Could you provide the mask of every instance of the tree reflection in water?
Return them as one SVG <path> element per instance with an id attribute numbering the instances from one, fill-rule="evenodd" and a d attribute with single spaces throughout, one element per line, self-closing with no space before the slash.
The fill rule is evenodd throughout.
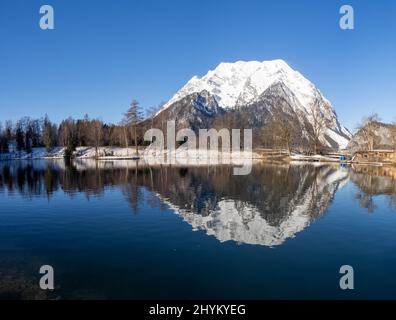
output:
<path id="1" fill-rule="evenodd" d="M 307 227 L 315 219 L 323 215 L 331 203 L 337 190 L 351 180 L 360 188 L 356 198 L 362 207 L 367 208 L 369 212 L 375 211 L 374 195 L 386 195 L 389 199 L 389 204 L 395 208 L 396 200 L 395 168 L 360 167 L 342 168 L 335 165 L 323 165 L 259 164 L 254 166 L 250 175 L 244 176 L 233 176 L 231 166 L 193 167 L 186 168 L 165 166 L 151 167 L 135 161 L 103 161 L 81 160 L 68 163 L 62 161 L 0 162 L 0 192 L 11 196 L 17 193 L 26 198 L 45 196 L 49 199 L 57 192 L 62 192 L 72 197 L 81 193 L 89 200 L 92 196 L 103 197 L 109 187 L 120 190 L 136 215 L 139 213 L 139 207 L 143 202 L 153 208 L 163 209 L 170 207 L 195 229 L 205 230 L 207 234 L 215 236 L 219 241 L 233 240 L 238 242 L 271 246 L 278 245 Z"/>
<path id="2" fill-rule="evenodd" d="M 350 173 L 350 179 L 359 189 L 355 196 L 361 207 L 366 209 L 371 213 L 375 212 L 378 207 L 375 203 L 375 196 L 384 195 L 388 200 L 389 206 L 396 210 L 396 167 L 392 166 L 364 166 L 352 165 Z"/>

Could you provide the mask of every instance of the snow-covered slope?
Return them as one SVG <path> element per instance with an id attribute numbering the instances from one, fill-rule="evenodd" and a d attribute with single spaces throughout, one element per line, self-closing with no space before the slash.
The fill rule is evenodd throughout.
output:
<path id="1" fill-rule="evenodd" d="M 238 105 L 245 105 L 251 103 L 272 84 L 281 81 L 294 93 L 303 107 L 307 106 L 311 103 L 316 92 L 315 86 L 298 72 L 289 67 L 287 63 L 282 60 L 275 60 L 262 62 L 254 61 L 240 61 L 233 63 L 222 63 L 214 70 L 209 71 L 206 75 L 201 78 L 195 76 L 179 91 L 169 101 L 164 108 L 192 93 L 205 90 L 215 96 L 219 105 L 224 108 L 233 108 Z"/>
<path id="2" fill-rule="evenodd" d="M 227 110 L 240 106 L 248 106 L 258 101 L 263 93 L 271 87 L 279 83 L 290 92 L 288 99 L 294 112 L 298 112 L 307 116 L 310 121 L 310 113 L 314 104 L 320 102 L 322 116 L 328 121 L 327 137 L 323 137 L 323 142 L 330 146 L 333 141 L 337 143 L 339 148 L 344 148 L 347 144 L 351 136 L 348 130 L 339 123 L 335 112 L 331 104 L 322 94 L 317 87 L 297 71 L 293 70 L 284 60 L 273 60 L 271 61 L 240 61 L 233 63 L 222 63 L 201 78 L 195 76 L 169 100 L 157 114 L 169 108 L 176 103 L 189 96 L 196 93 L 206 92 L 213 96 L 220 108 Z"/>

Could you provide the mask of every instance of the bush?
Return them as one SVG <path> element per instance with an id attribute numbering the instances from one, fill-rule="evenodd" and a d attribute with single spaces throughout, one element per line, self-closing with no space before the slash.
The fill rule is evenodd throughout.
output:
<path id="1" fill-rule="evenodd" d="M 70 144 L 66 147 L 64 154 L 64 157 L 69 159 L 72 158 L 73 154 L 73 153 L 76 149 L 76 147 L 74 145 Z"/>

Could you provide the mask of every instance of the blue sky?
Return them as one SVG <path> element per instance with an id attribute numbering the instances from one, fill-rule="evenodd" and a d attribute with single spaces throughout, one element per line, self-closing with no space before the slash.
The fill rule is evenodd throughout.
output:
<path id="1" fill-rule="evenodd" d="M 352 130 L 364 115 L 377 112 L 384 121 L 396 120 L 396 1 L 344 0 L 309 1 L 225 0 L 129 0 L 98 1 L 90 0 L 48 0 L 42 1 L 0 0 L 0 120 L 17 119 L 23 116 L 41 117 L 46 113 L 56 122 L 68 116 L 81 117 L 86 113 L 109 122 L 118 122 L 132 98 L 138 99 L 145 108 L 168 99 L 194 75 L 201 76 L 223 61 L 283 59 L 317 85 L 334 106 L 342 123 Z M 355 31 L 344 31 L 339 28 L 339 7 L 344 4 L 353 5 L 355 12 Z M 44 31 L 39 28 L 39 7 L 44 4 L 53 5 L 55 12 L 55 30 Z"/>

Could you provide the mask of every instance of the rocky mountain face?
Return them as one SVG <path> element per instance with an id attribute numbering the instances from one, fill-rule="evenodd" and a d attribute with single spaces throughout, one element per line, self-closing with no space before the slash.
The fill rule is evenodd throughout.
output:
<path id="1" fill-rule="evenodd" d="M 294 121 L 300 128 L 302 137 L 308 138 L 314 119 L 313 110 L 324 120 L 325 128 L 321 134 L 320 140 L 326 146 L 334 148 L 345 148 L 351 137 L 350 132 L 339 123 L 336 113 L 331 104 L 313 84 L 299 73 L 291 68 L 283 60 L 275 60 L 262 62 L 252 61 L 248 62 L 240 61 L 233 63 L 221 63 L 216 69 L 209 71 L 203 78 L 194 77 L 168 101 L 156 115 L 156 121 L 175 120 L 178 127 L 209 128 L 216 119 L 236 110 L 242 110 L 251 128 L 260 128 L 265 126 L 275 113 L 282 113 Z"/>
<path id="2" fill-rule="evenodd" d="M 182 98 L 178 101 L 174 102 L 170 108 L 164 108 L 156 117 L 156 122 L 167 120 L 175 120 L 178 128 L 190 128 L 194 130 L 201 128 L 209 128 L 216 117 L 222 115 L 225 111 L 218 104 L 215 98 L 210 93 L 205 90 L 198 93 L 193 93 Z"/>
<path id="3" fill-rule="evenodd" d="M 394 125 L 384 123 L 376 121 L 375 122 L 367 123 L 361 128 L 360 128 L 349 142 L 347 148 L 353 152 L 361 150 L 376 149 L 387 149 L 391 150 L 396 149 L 396 126 Z M 373 146 L 369 146 L 370 143 Z"/>

